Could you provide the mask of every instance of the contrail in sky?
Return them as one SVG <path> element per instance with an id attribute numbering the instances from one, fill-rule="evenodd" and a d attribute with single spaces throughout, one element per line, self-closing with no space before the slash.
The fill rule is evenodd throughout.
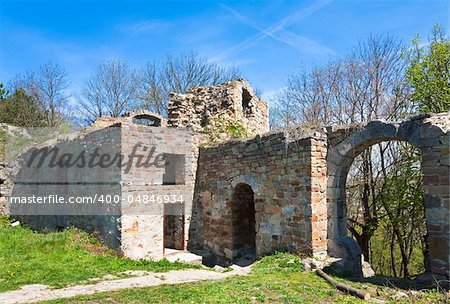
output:
<path id="1" fill-rule="evenodd" d="M 266 29 L 262 29 L 251 23 L 248 19 L 229 7 L 223 4 L 220 5 L 229 11 L 239 20 L 244 24 L 258 31 L 258 33 L 248 38 L 234 46 L 226 50 L 214 57 L 212 61 L 218 61 L 224 58 L 228 55 L 232 53 L 241 51 L 249 47 L 254 43 L 266 37 L 270 37 L 276 40 L 287 44 L 297 49 L 300 49 L 300 45 L 308 45 L 317 49 L 322 52 L 333 53 L 330 49 L 325 48 L 314 41 L 305 37 L 302 37 L 292 32 L 286 30 L 284 29 L 296 23 L 329 4 L 332 0 L 325 0 L 321 1 L 315 2 L 312 5 L 303 10 L 298 10 L 289 15 Z"/>

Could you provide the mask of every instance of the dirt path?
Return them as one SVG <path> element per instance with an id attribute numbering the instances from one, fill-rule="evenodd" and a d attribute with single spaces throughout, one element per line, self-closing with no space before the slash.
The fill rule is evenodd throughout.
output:
<path id="1" fill-rule="evenodd" d="M 45 285 L 27 285 L 18 290 L 0 293 L 0 303 L 4 304 L 25 303 L 32 303 L 40 301 L 84 295 L 89 295 L 101 292 L 111 291 L 128 288 L 133 288 L 155 286 L 165 284 L 176 284 L 208 280 L 217 280 L 236 275 L 246 275 L 249 271 L 251 267 L 241 267 L 233 265 L 233 270 L 228 272 L 223 273 L 206 270 L 183 270 L 171 271 L 163 273 L 153 273 L 142 276 L 123 279 L 104 281 L 90 285 L 80 285 L 57 289 L 51 289 Z"/>

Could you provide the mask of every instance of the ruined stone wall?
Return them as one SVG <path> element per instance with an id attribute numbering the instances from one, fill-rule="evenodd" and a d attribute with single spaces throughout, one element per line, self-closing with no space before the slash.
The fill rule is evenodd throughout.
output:
<path id="1" fill-rule="evenodd" d="M 430 248 L 430 254 L 431 272 L 450 277 L 450 115 L 443 113 L 447 115 L 435 115 L 425 119 L 419 132 L 420 136 L 420 143 L 422 154 L 422 163 L 421 167 L 423 175 L 423 181 L 425 193 L 425 210 L 427 222 L 427 237 Z"/>
<path id="2" fill-rule="evenodd" d="M 122 199 L 123 199 L 121 220 L 122 226 L 121 234 L 122 250 L 126 256 L 136 259 L 148 258 L 159 259 L 163 257 L 164 253 L 164 206 L 158 200 L 159 196 L 164 202 L 166 196 L 170 197 L 169 204 L 179 202 L 181 197 L 184 204 L 184 243 L 181 249 L 186 249 L 189 238 L 188 232 L 191 220 L 192 206 L 198 152 L 196 138 L 192 132 L 170 128 L 151 127 L 133 124 L 122 124 L 122 153 L 129 156 L 136 145 L 140 145 L 138 152 L 142 154 L 142 147 L 155 148 L 153 160 L 158 156 L 166 153 L 180 155 L 184 160 L 182 167 L 174 171 L 172 166 L 169 170 L 176 174 L 175 182 L 181 184 L 164 184 L 164 175 L 168 173 L 165 166 L 158 167 L 154 165 L 138 168 L 135 164 L 129 172 L 125 172 L 125 168 L 122 169 Z M 152 198 L 156 201 L 144 203 L 145 197 Z M 173 195 L 176 201 L 171 200 Z M 170 158 L 165 161 L 171 162 Z"/>
<path id="3" fill-rule="evenodd" d="M 243 183 L 249 185 L 254 192 L 256 229 L 256 251 L 259 256 L 280 248 L 306 254 L 323 253 L 326 249 L 326 217 L 316 217 L 314 211 L 326 209 L 326 171 L 324 150 L 327 144 L 323 133 L 317 132 L 292 138 L 291 132 L 286 132 L 270 134 L 247 141 L 231 141 L 209 148 L 201 148 L 200 153 L 194 204 L 200 205 L 203 230 L 203 240 L 205 247 L 220 257 L 231 260 L 238 256 L 233 247 L 233 222 L 232 213 L 234 188 Z"/>
<path id="4" fill-rule="evenodd" d="M 311 184 L 310 192 L 311 190 L 311 233 L 312 251 L 316 256 L 320 257 L 326 253 L 327 247 L 327 231 L 328 227 L 327 202 L 327 165 L 326 161 L 328 144 L 326 134 L 319 132 L 315 133 L 316 138 L 311 138 L 311 166 L 310 168 Z"/>
<path id="5" fill-rule="evenodd" d="M 68 138 L 43 144 L 38 148 L 58 149 L 57 163 L 65 153 L 73 154 L 73 159 L 83 152 L 87 156 L 95 153 L 99 155 L 96 161 L 103 155 L 108 163 L 117 155 L 122 156 L 119 160 L 124 166 L 91 167 L 86 159 L 85 166 L 68 168 L 51 165 L 53 153 L 49 152 L 40 168 L 29 169 L 25 165 L 35 149 L 33 149 L 21 156 L 21 169 L 14 178 L 13 196 L 46 196 L 52 194 L 68 197 L 108 197 L 112 204 L 103 202 L 92 205 L 83 205 L 71 204 L 42 206 L 30 205 L 12 207 L 11 214 L 34 229 L 52 231 L 74 226 L 96 235 L 111 247 L 121 250 L 125 256 L 136 259 L 148 258 L 159 259 L 164 255 L 164 221 L 163 204 L 166 196 L 174 196 L 177 202 L 181 200 L 184 205 L 184 223 L 181 249 L 186 249 L 190 237 L 188 233 L 191 221 L 192 201 L 197 163 L 199 137 L 188 131 L 140 125 L 131 122 L 118 122 L 109 127 L 99 129 L 92 126 L 78 134 L 73 134 Z M 164 159 L 159 158 L 159 167 L 154 164 L 158 156 L 167 155 L 179 155 L 183 166 L 175 170 L 166 168 Z M 138 165 L 138 159 L 143 164 L 148 160 L 150 165 Z M 174 173 L 167 182 L 166 174 Z M 172 184 L 180 182 L 180 175 L 182 184 Z M 150 195 L 156 200 L 151 201 Z"/>
<path id="6" fill-rule="evenodd" d="M 18 173 L 12 177 L 14 184 L 11 190 L 11 198 L 29 198 L 33 196 L 43 198 L 51 196 L 64 198 L 66 203 L 35 203 L 27 204 L 9 203 L 9 211 L 12 217 L 26 223 L 30 227 L 39 231 L 56 231 L 73 226 L 84 230 L 97 236 L 105 243 L 113 248 L 120 249 L 120 223 L 118 219 L 120 214 L 120 205 L 112 206 L 98 202 L 81 204 L 68 202 L 70 197 L 94 199 L 103 195 L 121 195 L 120 168 L 112 166 L 105 168 L 90 165 L 87 158 L 84 164 L 80 161 L 77 166 L 67 166 L 68 162 L 73 162 L 82 154 L 86 157 L 93 153 L 113 155 L 120 152 L 120 144 L 121 132 L 120 128 L 106 128 L 85 133 L 73 134 L 66 138 L 45 143 L 38 147 L 30 149 L 17 159 Z M 42 156 L 37 156 L 30 166 L 27 165 L 36 151 L 46 151 L 49 156 L 44 157 L 41 165 L 38 165 Z"/>
<path id="7" fill-rule="evenodd" d="M 196 132 L 218 132 L 213 135 L 220 139 L 225 139 L 240 136 L 237 136 L 239 126 L 242 125 L 246 131 L 246 136 L 251 137 L 257 134 L 261 134 L 269 131 L 268 111 L 268 107 L 266 102 L 254 94 L 253 90 L 245 80 L 241 79 L 224 83 L 216 86 L 200 87 L 193 88 L 184 94 L 171 93 L 168 104 L 168 127 L 188 128 Z"/>
<path id="8" fill-rule="evenodd" d="M 26 139 L 30 138 L 30 136 L 25 128 L 9 125 L 4 123 L 0 123 L 0 143 L 1 147 L 0 148 L 0 214 L 9 214 L 9 207 L 6 200 L 11 194 L 13 183 L 11 176 L 14 171 L 16 171 L 15 165 L 13 159 L 10 155 L 9 147 L 12 142 L 16 140 L 21 141 L 25 138 Z"/>
<path id="9" fill-rule="evenodd" d="M 82 214 L 73 214 L 74 207 L 69 205 L 49 208 L 47 213 L 33 213 L 31 206 L 28 213 L 13 208 L 11 213 L 36 229 L 56 230 L 71 226 L 75 226 L 96 234 L 110 246 L 122 250 L 126 257 L 159 259 L 164 256 L 164 226 L 169 227 L 165 221 L 165 205 L 156 197 L 175 196 L 175 202 L 183 201 L 185 211 L 184 229 L 179 229 L 172 235 L 179 237 L 180 231 L 185 235 L 181 249 L 208 249 L 220 258 L 230 261 L 242 257 L 242 243 L 252 246 L 250 238 L 254 238 L 257 256 L 279 249 L 319 256 L 327 251 L 332 254 L 334 243 L 347 234 L 347 221 L 345 187 L 348 171 L 355 157 L 371 145 L 390 140 L 406 141 L 421 149 L 428 238 L 430 246 L 431 270 L 435 273 L 449 276 L 450 262 L 450 115 L 446 113 L 414 117 L 401 122 L 372 121 L 364 125 L 330 127 L 318 130 L 299 127 L 287 129 L 244 140 L 224 141 L 232 137 L 241 137 L 239 125 L 247 131 L 244 137 L 268 131 L 268 105 L 256 96 L 245 80 L 238 80 L 215 86 L 194 88 L 185 94 L 172 94 L 169 101 L 167 129 L 163 118 L 147 111 L 133 111 L 119 118 L 101 117 L 90 127 L 63 140 L 46 143 L 48 147 L 58 146 L 61 153 L 77 154 L 81 152 L 92 153 L 97 149 L 103 154 L 132 155 L 135 147 L 143 162 L 153 147 L 153 161 L 160 153 L 169 155 L 169 162 L 161 166 L 137 166 L 135 161 L 128 172 L 126 167 L 65 169 L 46 164 L 40 169 L 19 172 L 12 191 L 3 173 L 8 166 L 0 164 L 0 213 L 3 208 L 1 196 L 62 193 L 63 195 L 90 196 L 101 194 L 121 197 L 119 206 L 96 206 Z M 206 140 L 213 146 L 197 148 Z M 144 204 L 145 197 L 154 197 L 153 201 Z M 72 182 L 81 187 L 67 187 Z M 254 221 L 255 231 L 248 229 Z M 178 243 L 173 239 L 168 239 L 166 243 Z M 254 206 L 247 205 L 253 198 Z M 26 160 L 30 152 L 21 157 Z M 154 122 L 159 126 L 148 126 Z"/>
<path id="10" fill-rule="evenodd" d="M 327 159 L 327 197 L 329 253 L 333 255 L 334 242 L 347 235 L 346 225 L 347 221 L 346 196 L 346 180 L 349 169 L 355 157 L 370 146 L 385 141 L 405 141 L 420 149 L 422 153 L 421 167 L 423 174 L 423 180 L 425 196 L 425 212 L 427 224 L 427 236 L 430 248 L 430 257 L 431 271 L 436 274 L 450 276 L 450 235 L 449 231 L 450 215 L 450 187 L 449 183 L 450 169 L 450 116 L 447 112 L 439 114 L 425 114 L 413 117 L 400 122 L 388 122 L 381 120 L 372 121 L 364 125 L 329 127 L 327 131 L 328 140 Z"/>

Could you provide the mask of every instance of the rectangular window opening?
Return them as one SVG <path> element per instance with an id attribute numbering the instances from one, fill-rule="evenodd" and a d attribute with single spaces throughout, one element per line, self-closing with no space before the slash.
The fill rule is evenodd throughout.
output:
<path id="1" fill-rule="evenodd" d="M 164 153 L 164 157 L 165 163 L 163 178 L 163 185 L 185 185 L 185 155 L 181 154 Z"/>

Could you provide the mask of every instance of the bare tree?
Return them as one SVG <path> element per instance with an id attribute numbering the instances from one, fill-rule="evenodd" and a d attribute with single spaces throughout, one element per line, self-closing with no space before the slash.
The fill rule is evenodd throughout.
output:
<path id="1" fill-rule="evenodd" d="M 402 56 L 405 49 L 401 42 L 390 35 L 382 36 L 371 36 L 367 40 L 361 41 L 353 50 L 351 54 L 343 63 L 344 81 L 340 99 L 345 101 L 348 105 L 347 110 L 343 115 L 347 123 L 366 122 L 380 117 L 391 118 L 402 116 L 408 106 L 409 91 L 405 76 L 406 63 Z"/>
<path id="2" fill-rule="evenodd" d="M 293 74 L 289 77 L 285 89 L 278 100 L 281 112 L 288 116 L 293 116 L 285 120 L 301 123 L 314 124 L 327 124 L 336 123 L 343 124 L 364 122 L 381 117 L 395 117 L 404 114 L 409 107 L 408 100 L 408 86 L 404 77 L 406 63 L 402 56 L 404 49 L 402 43 L 391 36 L 371 36 L 365 41 L 361 41 L 345 59 L 332 61 L 322 67 L 316 67 L 309 71 L 303 70 Z"/>
<path id="3" fill-rule="evenodd" d="M 36 71 L 28 71 L 21 75 L 17 75 L 13 81 L 12 86 L 16 89 L 22 89 L 30 96 L 31 96 L 35 104 L 45 113 L 47 124 L 49 126 L 54 127 L 62 122 L 62 115 L 65 109 L 67 109 L 69 96 L 66 91 L 68 89 L 69 83 L 66 70 L 61 66 L 54 62 L 50 61 L 40 66 Z"/>
<path id="4" fill-rule="evenodd" d="M 166 101 L 168 97 L 168 92 L 165 91 L 162 83 L 163 81 L 160 71 L 159 66 L 156 62 L 149 62 L 142 70 L 141 74 L 142 84 L 139 90 L 139 96 L 140 104 L 141 108 L 144 108 L 159 114 L 164 114 L 166 109 Z"/>
<path id="5" fill-rule="evenodd" d="M 365 41 L 360 42 L 348 58 L 343 61 L 343 69 L 342 88 L 339 95 L 339 100 L 346 103 L 340 106 L 341 110 L 339 119 L 341 123 L 363 123 L 380 117 L 389 118 L 394 118 L 404 115 L 408 107 L 408 88 L 404 76 L 406 64 L 402 57 L 404 49 L 401 42 L 388 35 L 386 36 L 371 36 Z M 370 147 L 355 159 L 361 169 L 356 177 L 359 199 L 356 203 L 362 211 L 362 217 L 355 214 L 349 214 L 348 228 L 358 242 L 367 261 L 370 261 L 370 240 L 375 232 L 379 225 L 379 212 L 381 203 L 379 189 L 380 184 L 376 182 L 374 176 L 385 170 L 386 153 L 375 153 L 374 148 Z M 378 151 L 384 151 L 388 145 L 378 144 Z M 400 153 L 399 149 L 392 152 Z M 353 178 L 350 174 L 349 179 Z"/>
<path id="6" fill-rule="evenodd" d="M 283 117 L 281 113 L 280 114 L 280 110 L 278 107 L 274 107 L 269 110 L 269 126 L 270 130 L 275 130 L 273 129 L 281 128 L 283 125 L 282 119 Z"/>
<path id="7" fill-rule="evenodd" d="M 139 77 L 135 71 L 130 68 L 127 62 L 120 60 L 110 60 L 108 61 L 103 61 L 99 63 L 96 70 L 86 82 L 80 97 L 78 99 L 81 106 L 81 111 L 83 115 L 88 122 L 93 122 L 96 118 L 104 115 L 108 115 L 114 117 L 118 117 L 126 111 L 135 107 L 138 99 L 138 92 L 141 82 Z"/>
<path id="8" fill-rule="evenodd" d="M 234 67 L 222 67 L 215 63 L 211 63 L 206 58 L 198 56 L 196 53 L 189 52 L 176 57 L 168 56 L 165 60 L 157 62 L 150 62 L 143 68 L 141 73 L 142 83 L 139 93 L 141 105 L 143 107 L 161 114 L 165 114 L 169 92 L 184 93 L 191 88 L 197 86 L 202 86 L 213 85 L 241 77 L 240 71 Z"/>
<path id="9" fill-rule="evenodd" d="M 282 115 L 286 124 L 295 123 L 314 124 L 312 125 L 325 124 L 329 124 L 336 120 L 336 111 L 340 90 L 339 83 L 341 81 L 341 62 L 337 61 L 331 61 L 324 67 L 318 67 L 314 68 L 310 71 L 300 71 L 292 75 L 288 78 L 287 85 L 279 97 L 278 102 Z"/>
<path id="10" fill-rule="evenodd" d="M 213 85 L 239 77 L 239 71 L 233 67 L 221 67 L 214 63 L 210 63 L 206 58 L 200 57 L 194 53 L 187 53 L 177 57 L 168 56 L 164 61 L 153 61 L 146 64 L 139 72 L 131 69 L 126 61 L 114 60 L 100 62 L 94 74 L 86 82 L 81 95 L 78 99 L 82 109 L 81 114 L 87 122 L 91 122 L 101 115 L 119 116 L 125 111 L 137 107 L 144 108 L 162 115 L 166 114 L 169 92 L 184 93 L 192 87 L 206 85 Z"/>
<path id="11" fill-rule="evenodd" d="M 307 71 L 300 71 L 290 76 L 285 89 L 278 100 L 278 110 L 284 119 L 284 124 L 301 123 L 318 125 L 362 123 L 379 118 L 395 119 L 410 114 L 413 108 L 409 100 L 409 88 L 405 78 L 406 62 L 402 56 L 405 49 L 400 41 L 389 35 L 371 36 L 366 40 L 359 42 L 347 57 L 341 60 L 330 61 L 327 65 Z M 405 229 L 397 224 L 396 214 L 404 215 L 403 205 L 390 206 L 382 192 L 390 171 L 406 151 L 404 147 L 396 143 L 382 143 L 368 149 L 356 157 L 347 179 L 348 217 L 348 229 L 360 246 L 367 262 L 371 259 L 370 241 L 380 223 L 380 218 L 387 218 L 391 221 L 390 228 L 396 235 L 389 241 L 397 243 L 403 260 L 402 271 L 403 275 L 408 275 L 408 266 L 411 247 L 404 240 L 412 242 L 411 235 L 417 235 L 410 229 L 423 229 L 412 225 Z M 420 219 L 421 215 L 419 214 L 414 217 Z"/>

